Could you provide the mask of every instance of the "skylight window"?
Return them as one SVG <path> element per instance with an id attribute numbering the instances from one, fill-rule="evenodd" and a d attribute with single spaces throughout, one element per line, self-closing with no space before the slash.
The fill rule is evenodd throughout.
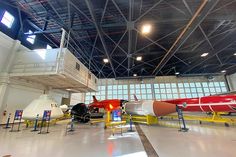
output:
<path id="1" fill-rule="evenodd" d="M 2 23 L 9 28 L 11 28 L 14 21 L 14 17 L 8 12 L 6 10 L 1 20 L 1 24 Z"/>
<path id="2" fill-rule="evenodd" d="M 26 40 L 32 44 L 34 44 L 36 35 L 29 35 Z M 28 32 L 29 34 L 33 33 L 30 29 Z"/>
<path id="3" fill-rule="evenodd" d="M 47 45 L 46 49 L 51 49 L 53 48 L 49 45 Z"/>

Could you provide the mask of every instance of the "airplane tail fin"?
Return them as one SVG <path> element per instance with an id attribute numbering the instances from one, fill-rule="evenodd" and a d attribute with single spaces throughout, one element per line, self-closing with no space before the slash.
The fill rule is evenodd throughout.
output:
<path id="1" fill-rule="evenodd" d="M 134 97 L 135 101 L 138 101 L 138 99 L 136 95 L 134 93 Z"/>
<path id="2" fill-rule="evenodd" d="M 93 95 L 93 102 L 98 102 L 98 99 L 97 101 L 96 96 Z"/>

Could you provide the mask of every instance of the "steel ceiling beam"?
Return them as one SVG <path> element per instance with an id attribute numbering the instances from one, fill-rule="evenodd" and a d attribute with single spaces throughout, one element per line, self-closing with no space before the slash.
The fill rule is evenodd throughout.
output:
<path id="1" fill-rule="evenodd" d="M 96 28 L 98 34 L 103 46 L 105 52 L 107 57 L 110 62 L 110 65 L 112 69 L 114 76 L 115 77 L 116 77 L 116 73 L 115 71 L 110 57 L 109 54 L 106 43 L 105 42 L 103 35 L 103 33 L 100 26 L 97 21 L 95 16 L 94 9 L 94 8 L 90 0 L 85 0 L 87 6 L 89 10 L 91 17 L 92 15 L 93 22 Z"/>
<path id="2" fill-rule="evenodd" d="M 138 21 L 147 14 L 154 8 L 162 2 L 164 0 L 160 0 L 156 3 L 150 8 L 140 16 L 133 22 L 136 22 Z"/>
<path id="3" fill-rule="evenodd" d="M 235 40 L 236 32 L 233 32 L 222 41 L 221 44 L 216 45 L 214 50 L 208 51 L 209 53 L 209 55 L 204 59 L 200 62 L 198 62 L 192 65 L 188 69 L 184 68 L 180 71 L 185 71 L 183 72 L 184 74 L 192 70 L 198 66 L 202 64 L 208 60 L 215 56 L 221 52 L 232 46 L 232 45 L 236 43 L 236 38 Z"/>
<path id="4" fill-rule="evenodd" d="M 199 28 L 204 37 L 209 45 L 210 45 L 211 49 L 214 49 L 206 34 L 202 27 L 201 28 L 201 24 L 199 24 L 198 28 Z M 193 13 L 188 4 L 185 0 L 182 0 L 190 15 L 191 15 L 192 17 Z"/>
<path id="5" fill-rule="evenodd" d="M 199 7 L 193 16 L 188 23 L 185 28 L 180 34 L 176 40 L 166 54 L 161 61 L 152 72 L 153 75 L 157 75 L 157 74 L 165 65 L 170 59 L 179 49 L 185 42 L 195 30 L 199 25 L 206 17 L 209 13 L 215 6 L 218 2 L 219 0 L 210 1 L 206 0 L 204 0 Z"/>

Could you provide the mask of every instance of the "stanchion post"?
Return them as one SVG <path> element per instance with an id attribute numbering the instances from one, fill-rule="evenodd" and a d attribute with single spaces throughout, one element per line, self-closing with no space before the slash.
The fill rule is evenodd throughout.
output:
<path id="1" fill-rule="evenodd" d="M 39 114 L 37 114 L 35 121 L 34 128 L 34 129 L 30 131 L 38 131 L 37 128 L 39 116 Z"/>
<path id="2" fill-rule="evenodd" d="M 4 128 L 6 129 L 11 128 L 9 126 L 11 114 L 10 112 L 7 119 L 6 126 Z"/>

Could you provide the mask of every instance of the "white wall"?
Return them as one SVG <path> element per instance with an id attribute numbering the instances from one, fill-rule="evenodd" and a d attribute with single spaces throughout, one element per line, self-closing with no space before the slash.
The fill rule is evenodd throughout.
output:
<path id="1" fill-rule="evenodd" d="M 230 91 L 236 91 L 236 73 L 228 76 L 227 75 L 228 84 L 229 82 Z"/>

